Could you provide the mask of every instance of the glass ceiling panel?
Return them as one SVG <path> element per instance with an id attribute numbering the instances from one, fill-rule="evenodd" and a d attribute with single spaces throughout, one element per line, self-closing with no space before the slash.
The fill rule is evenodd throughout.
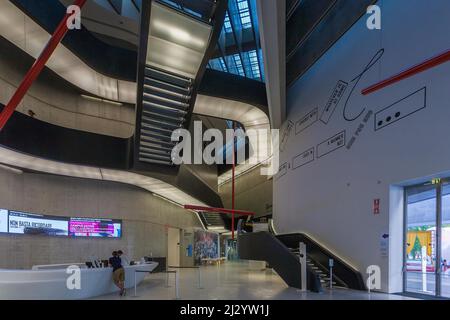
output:
<path id="1" fill-rule="evenodd" d="M 262 53 L 260 46 L 260 42 L 258 20 L 255 0 L 229 0 L 229 4 L 225 19 L 221 37 L 222 41 L 218 45 L 215 56 L 208 65 L 209 68 L 242 76 L 260 81 L 264 81 L 264 75 Z"/>

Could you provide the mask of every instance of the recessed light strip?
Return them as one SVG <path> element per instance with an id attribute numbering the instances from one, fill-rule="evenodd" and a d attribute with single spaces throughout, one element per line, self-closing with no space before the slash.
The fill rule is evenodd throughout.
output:
<path id="1" fill-rule="evenodd" d="M 123 105 L 121 102 L 114 101 L 106 99 L 100 98 L 95 97 L 83 94 L 81 94 L 81 98 L 82 97 L 89 100 L 99 102 L 107 103 L 120 106 Z"/>

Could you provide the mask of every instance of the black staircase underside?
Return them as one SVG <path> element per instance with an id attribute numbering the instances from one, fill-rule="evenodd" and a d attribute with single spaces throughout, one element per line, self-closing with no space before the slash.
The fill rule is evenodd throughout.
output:
<path id="1" fill-rule="evenodd" d="M 149 38 L 151 18 L 152 1 L 143 2 L 141 13 L 140 40 L 138 52 L 137 87 L 136 116 L 136 126 L 134 148 L 134 166 L 149 172 L 163 172 L 169 175 L 177 175 L 179 171 L 179 165 L 174 165 L 171 153 L 177 142 L 171 140 L 172 134 L 176 129 L 189 129 L 198 90 L 207 66 L 214 49 L 223 26 L 227 4 L 227 0 L 223 0 L 212 2 L 208 0 L 204 0 L 204 5 L 213 3 L 214 11 L 207 23 L 212 26 L 211 36 L 199 68 L 195 77 L 191 78 L 152 65 L 148 62 L 148 50 L 152 50 Z M 163 1 L 156 1 L 161 5 L 168 4 Z M 195 22 L 191 19 L 193 23 L 204 24 L 204 22 Z"/>

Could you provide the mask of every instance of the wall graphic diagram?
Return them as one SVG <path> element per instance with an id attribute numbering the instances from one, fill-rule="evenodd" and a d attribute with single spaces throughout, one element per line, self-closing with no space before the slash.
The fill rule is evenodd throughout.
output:
<path id="1" fill-rule="evenodd" d="M 285 130 L 283 132 L 280 143 L 280 151 L 283 152 L 285 147 L 287 143 L 292 130 L 294 126 L 294 124 L 293 122 L 289 120 L 287 123 Z"/>
<path id="2" fill-rule="evenodd" d="M 332 94 L 327 103 L 325 108 L 322 113 L 320 119 L 324 124 L 328 124 L 328 123 L 331 118 L 343 95 L 347 88 L 348 84 L 347 82 L 340 80 L 339 80 L 335 88 L 334 89 Z"/>
<path id="3" fill-rule="evenodd" d="M 343 106 L 343 119 L 349 122 L 356 120 L 366 112 L 365 116 L 355 130 L 351 137 L 346 142 L 346 129 L 328 139 L 320 143 L 315 147 L 310 148 L 293 157 L 291 163 L 283 163 L 277 176 L 277 180 L 288 173 L 288 169 L 295 170 L 308 164 L 345 146 L 349 151 L 355 142 L 367 125 L 370 119 L 374 114 L 374 110 L 367 110 L 363 105 L 356 116 L 349 116 L 352 98 L 359 83 L 366 73 L 373 68 L 376 63 L 383 57 L 386 49 L 380 49 L 370 60 L 364 69 L 354 78 L 349 82 L 354 84 Z M 424 87 L 411 93 L 405 97 L 376 112 L 374 118 L 374 132 L 378 131 L 411 115 L 427 107 L 427 87 Z M 327 125 L 338 107 L 349 85 L 349 83 L 339 79 L 319 119 L 319 111 L 317 107 L 313 109 L 295 123 L 295 134 L 297 135 L 313 125 L 320 120 L 321 123 Z M 280 151 L 283 151 L 293 127 L 293 122 L 289 120 L 283 133 L 280 145 Z"/>
<path id="4" fill-rule="evenodd" d="M 348 112 L 348 108 L 350 104 L 349 102 L 350 102 L 354 92 L 360 81 L 368 71 L 370 71 L 373 66 L 383 57 L 385 50 L 384 48 L 378 51 L 372 58 L 362 72 L 360 73 L 353 79 L 350 81 L 354 84 L 348 97 L 345 103 L 343 110 L 343 116 L 345 120 L 350 122 L 355 120 L 361 116 L 364 113 L 365 109 L 364 107 L 358 114 L 354 116 L 350 116 Z"/>
<path id="5" fill-rule="evenodd" d="M 374 125 L 375 131 L 382 129 L 423 109 L 427 107 L 427 89 L 428 88 L 424 87 L 410 94 L 404 98 L 381 110 L 376 113 L 374 120 Z"/>
<path id="6" fill-rule="evenodd" d="M 349 140 L 349 141 L 346 146 L 347 149 L 351 149 L 351 148 L 356 141 L 360 136 L 363 131 L 366 127 L 367 124 L 369 120 L 373 114 L 373 110 L 369 110 L 364 117 L 362 121 L 357 128 L 353 135 Z"/>
<path id="7" fill-rule="evenodd" d="M 279 168 L 279 170 L 275 177 L 275 180 L 279 180 L 282 176 L 286 175 L 286 174 L 288 170 L 288 163 L 286 162 L 282 164 L 281 164 Z"/>
<path id="8" fill-rule="evenodd" d="M 339 133 L 328 139 L 317 145 L 317 158 L 320 158 L 344 146 L 345 144 L 345 131 L 343 131 Z"/>
<path id="9" fill-rule="evenodd" d="M 295 131 L 296 135 L 300 133 L 315 123 L 318 119 L 318 108 L 316 107 L 306 115 L 298 121 L 296 122 Z"/>
<path id="10" fill-rule="evenodd" d="M 314 161 L 315 159 L 315 151 L 314 153 L 315 148 L 313 147 L 294 157 L 292 161 L 292 168 L 293 170 L 303 166 Z"/>

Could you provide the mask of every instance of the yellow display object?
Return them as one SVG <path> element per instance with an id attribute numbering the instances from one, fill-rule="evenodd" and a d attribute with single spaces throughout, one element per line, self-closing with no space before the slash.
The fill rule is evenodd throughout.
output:
<path id="1" fill-rule="evenodd" d="M 408 231 L 407 234 L 407 243 L 409 244 L 407 247 L 407 254 L 409 254 L 413 248 L 416 240 L 417 237 L 421 246 L 421 247 L 426 246 L 427 250 L 427 255 L 431 257 L 432 249 L 432 232 L 430 231 Z"/>

